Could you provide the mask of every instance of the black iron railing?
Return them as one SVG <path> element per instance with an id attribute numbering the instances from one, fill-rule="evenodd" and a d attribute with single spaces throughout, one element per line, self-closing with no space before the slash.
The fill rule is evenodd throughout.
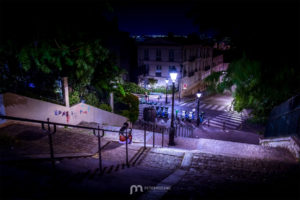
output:
<path id="1" fill-rule="evenodd" d="M 91 130 L 93 131 L 93 135 L 97 137 L 98 139 L 98 143 L 99 163 L 99 168 L 101 175 L 103 172 L 102 164 L 101 147 L 101 137 L 103 137 L 106 131 L 107 132 L 118 132 L 120 131 L 104 129 L 100 128 L 99 123 L 96 128 L 92 127 L 83 126 L 66 124 L 61 123 L 51 122 L 48 117 L 47 121 L 29 119 L 16 117 L 0 115 L 0 118 L 10 120 L 21 121 L 26 122 L 37 123 L 41 124 L 42 130 L 46 131 L 49 139 L 50 157 L 53 169 L 55 169 L 55 159 L 53 145 L 52 139 L 52 135 L 55 134 L 56 130 L 56 126 L 70 127 L 84 129 Z M 126 142 L 126 165 L 129 166 L 128 155 L 128 140 L 127 142 L 128 134 L 128 129 L 125 130 Z M 47 125 L 47 129 L 46 130 L 45 125 Z M 53 126 L 53 129 L 51 129 L 51 126 Z"/>

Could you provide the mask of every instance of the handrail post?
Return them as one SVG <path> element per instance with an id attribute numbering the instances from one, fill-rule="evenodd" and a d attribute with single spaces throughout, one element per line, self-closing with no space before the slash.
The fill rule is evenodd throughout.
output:
<path id="1" fill-rule="evenodd" d="M 162 130 L 162 148 L 164 144 L 164 133 L 165 129 L 163 127 Z"/>
<path id="2" fill-rule="evenodd" d="M 153 149 L 155 146 L 155 123 L 153 126 Z"/>
<path id="3" fill-rule="evenodd" d="M 126 163 L 127 167 L 129 167 L 128 156 L 128 134 L 127 130 L 128 130 L 127 127 L 125 131 L 126 135 L 126 139 L 125 137 L 126 141 Z"/>
<path id="4" fill-rule="evenodd" d="M 53 146 L 52 135 L 50 125 L 49 118 L 47 118 L 48 126 L 48 134 L 49 142 L 50 152 L 50 156 L 53 170 L 54 169 L 55 169 L 54 153 Z"/>
<path id="5" fill-rule="evenodd" d="M 98 141 L 98 147 L 99 161 L 99 169 L 101 175 L 103 171 L 102 166 L 102 162 L 101 147 L 101 143 L 100 130 L 99 123 L 98 125 L 98 130 L 97 128 L 98 135 L 97 133 Z M 104 133 L 104 130 L 103 131 Z"/>
<path id="6" fill-rule="evenodd" d="M 146 124 L 144 122 L 144 150 L 146 147 Z"/>

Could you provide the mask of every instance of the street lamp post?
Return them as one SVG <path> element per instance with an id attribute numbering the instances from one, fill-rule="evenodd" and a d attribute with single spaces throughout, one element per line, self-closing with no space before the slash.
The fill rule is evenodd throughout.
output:
<path id="1" fill-rule="evenodd" d="M 170 75 L 172 82 L 172 103 L 171 120 L 171 125 L 169 135 L 169 144 L 167 145 L 172 146 L 176 145 L 175 144 L 174 139 L 175 134 L 174 121 L 174 98 L 175 94 L 174 96 L 175 88 L 175 82 L 177 77 L 177 73 L 178 72 L 174 71 L 170 73 Z"/>
<path id="2" fill-rule="evenodd" d="M 165 104 L 169 103 L 168 102 L 167 95 L 168 84 L 169 80 L 168 79 L 164 80 L 166 81 L 166 97 Z"/>
<path id="3" fill-rule="evenodd" d="M 200 91 L 198 90 L 197 94 L 196 95 L 198 99 L 197 110 L 197 126 L 199 126 L 200 122 L 199 113 L 200 99 L 201 95 L 202 95 Z"/>

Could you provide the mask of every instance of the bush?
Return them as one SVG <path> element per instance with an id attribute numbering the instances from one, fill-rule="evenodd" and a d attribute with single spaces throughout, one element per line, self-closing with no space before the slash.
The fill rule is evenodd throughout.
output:
<path id="1" fill-rule="evenodd" d="M 110 105 L 103 103 L 101 104 L 100 104 L 99 108 L 103 110 L 105 110 L 109 112 L 113 111 L 112 110 L 110 106 Z"/>
<path id="2" fill-rule="evenodd" d="M 86 104 L 88 104 L 92 106 L 100 108 L 100 102 L 97 96 L 95 95 L 97 94 L 92 93 L 88 93 L 84 98 Z"/>
<path id="3" fill-rule="evenodd" d="M 124 87 L 125 92 L 132 93 L 140 94 L 144 94 L 147 90 L 143 88 L 132 82 L 127 82 L 123 84 L 123 89 Z"/>
<path id="4" fill-rule="evenodd" d="M 80 102 L 79 92 L 78 91 L 74 91 L 70 93 L 69 98 L 69 102 L 71 106 Z"/>
<path id="5" fill-rule="evenodd" d="M 157 87 L 153 89 L 152 88 L 152 92 L 162 93 L 165 94 L 166 92 L 166 87 L 162 87 L 164 86 L 160 87 Z M 168 94 L 172 94 L 172 86 L 169 86 L 167 92 Z"/>
<path id="6" fill-rule="evenodd" d="M 129 93 L 124 97 L 123 98 L 123 102 L 127 104 L 128 106 L 128 110 L 122 110 L 121 113 L 124 116 L 128 118 L 130 122 L 135 123 L 133 122 L 137 121 L 139 113 L 139 102 L 138 97 L 130 93 Z"/>

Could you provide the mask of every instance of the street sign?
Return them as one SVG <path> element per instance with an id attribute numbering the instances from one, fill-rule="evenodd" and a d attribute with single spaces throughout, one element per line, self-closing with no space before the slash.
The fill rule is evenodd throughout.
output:
<path id="1" fill-rule="evenodd" d="M 187 84 L 185 84 L 187 83 L 183 84 L 183 89 L 187 89 Z"/>

